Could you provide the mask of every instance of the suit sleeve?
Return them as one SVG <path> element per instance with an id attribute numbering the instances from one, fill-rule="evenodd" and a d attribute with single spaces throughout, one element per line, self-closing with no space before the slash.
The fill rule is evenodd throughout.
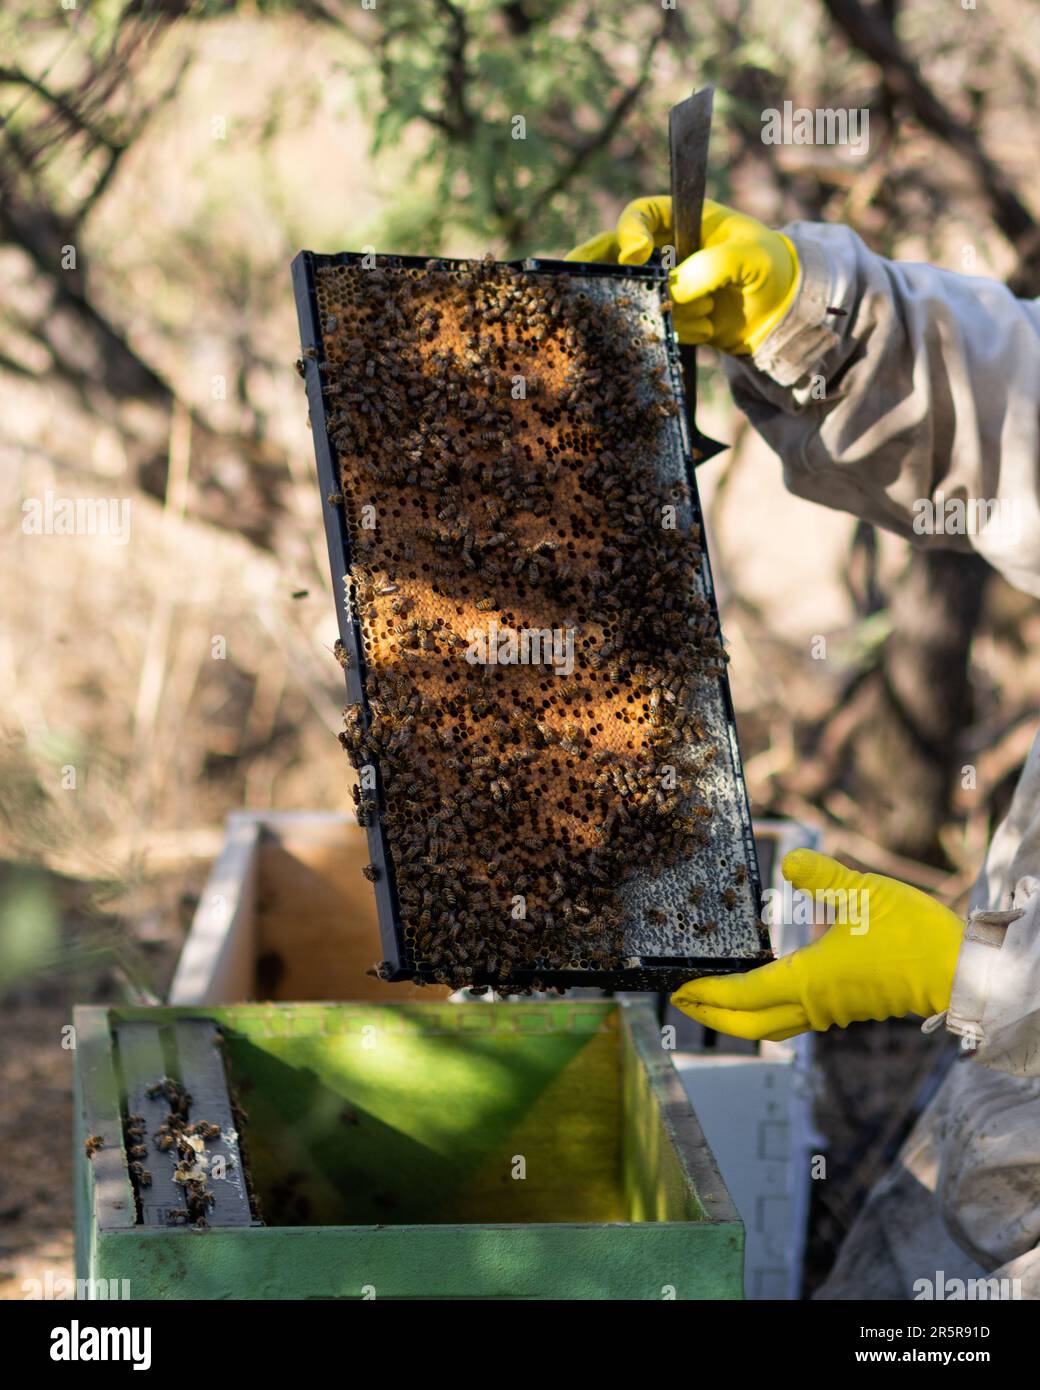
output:
<path id="1" fill-rule="evenodd" d="M 801 280 L 793 306 L 752 358 L 728 358 L 726 369 L 734 399 L 782 462 L 786 487 L 803 498 L 849 512 L 922 545 L 977 550 L 1016 587 L 1040 597 L 1040 301 L 1020 301 L 1000 282 L 876 256 L 851 229 L 797 222 L 783 229 L 797 247 Z"/>

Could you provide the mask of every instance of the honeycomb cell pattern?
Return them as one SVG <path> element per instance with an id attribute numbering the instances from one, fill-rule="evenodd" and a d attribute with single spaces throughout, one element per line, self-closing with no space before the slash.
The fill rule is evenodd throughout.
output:
<path id="1" fill-rule="evenodd" d="M 658 281 L 523 270 L 486 259 L 464 263 L 320 262 L 315 271 L 325 422 L 343 488 L 328 504 L 343 507 L 350 543 L 349 603 L 360 630 L 365 702 L 347 707 L 341 741 L 360 777 L 353 794 L 361 824 L 381 823 L 396 885 L 402 965 L 418 979 L 523 993 L 560 971 L 624 971 L 642 958 L 752 956 L 761 951 L 739 817 L 733 809 L 737 781 L 725 702 L 723 654 L 685 469 Z"/>

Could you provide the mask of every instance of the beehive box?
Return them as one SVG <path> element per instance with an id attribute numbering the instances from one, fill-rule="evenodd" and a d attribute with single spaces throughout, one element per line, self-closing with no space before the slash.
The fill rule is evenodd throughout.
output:
<path id="1" fill-rule="evenodd" d="M 344 814 L 321 812 L 237 811 L 228 816 L 224 844 L 203 887 L 166 1001 L 172 1005 L 225 1004 L 251 1001 L 386 1000 L 386 985 L 371 972 L 380 955 L 380 932 L 374 896 L 361 871 L 369 858 L 366 832 Z M 395 999 L 446 999 L 448 989 L 402 982 Z"/>
<path id="2" fill-rule="evenodd" d="M 358 816 L 368 827 L 387 978 L 485 984 L 520 994 L 547 985 L 667 989 L 698 973 L 747 968 L 768 957 L 768 941 L 758 921 L 758 875 L 668 313 L 666 280 L 661 269 L 525 262 L 522 266 L 303 253 L 293 264 L 308 393 L 334 581 L 342 591 L 339 650 L 350 700 L 342 742 L 359 774 Z"/>
<path id="3" fill-rule="evenodd" d="M 741 1298 L 743 1230 L 645 1002 L 517 1003 L 468 1009 L 447 1004 L 234 1006 L 209 1009 L 78 1009 L 76 1014 L 77 1164 L 77 1270 L 102 1289 L 126 1278 L 132 1298 Z M 231 1188 L 208 1212 L 208 1226 L 162 1224 L 158 1190 L 169 1176 L 166 1153 L 147 1158 L 150 1185 L 134 1191 L 123 1129 L 159 1057 L 190 1093 L 208 1058 L 198 1052 L 198 1031 L 217 1026 L 239 1127 L 221 1138 L 244 1153 L 255 1201 L 250 1212 L 242 1172 L 231 1166 Z M 187 1116 L 211 1117 L 221 1106 L 210 1074 Z"/>

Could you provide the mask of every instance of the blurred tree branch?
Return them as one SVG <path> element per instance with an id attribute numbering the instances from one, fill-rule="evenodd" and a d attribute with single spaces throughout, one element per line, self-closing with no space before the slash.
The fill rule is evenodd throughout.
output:
<path id="1" fill-rule="evenodd" d="M 858 0 L 822 0 L 835 23 L 851 44 L 881 67 L 884 85 L 893 100 L 906 106 L 926 130 L 958 153 L 971 167 L 988 202 L 991 217 L 1015 249 L 1020 262 L 1009 282 L 1017 294 L 1040 295 L 1040 227 L 1013 187 L 1003 169 L 984 151 L 976 129 L 953 114 L 938 98 L 904 50 L 891 24 L 895 8 L 870 10 Z"/>
<path id="2" fill-rule="evenodd" d="M 532 202 L 525 217 L 526 228 L 533 230 L 536 220 L 554 197 L 568 187 L 574 178 L 595 158 L 609 149 L 626 119 L 647 87 L 650 80 L 652 63 L 656 51 L 673 27 L 674 12 L 665 10 L 660 27 L 652 33 L 645 45 L 638 75 L 628 87 L 623 89 L 599 129 L 578 145 L 555 177 L 541 189 Z M 522 229 L 515 239 L 522 240 Z"/>
<path id="3" fill-rule="evenodd" d="M 64 94 L 52 91 L 43 80 L 32 77 L 16 65 L 8 66 L 0 66 L 0 84 L 8 84 L 25 87 L 45 100 L 59 115 L 71 130 L 87 134 L 93 143 L 106 146 L 110 151 L 119 147 L 104 130 L 97 127 L 81 112 L 76 103 Z"/>
<path id="4" fill-rule="evenodd" d="M 446 218 L 505 246 L 508 254 L 528 253 L 568 236 L 575 210 L 589 206 L 598 188 L 629 185 L 655 167 L 664 168 L 667 148 L 666 95 L 654 87 L 654 62 L 666 46 L 695 75 L 705 62 L 710 46 L 703 32 L 690 39 L 675 11 L 636 16 L 618 0 L 591 6 L 571 0 L 555 5 L 504 3 L 463 8 L 454 0 L 435 0 L 440 21 L 431 25 L 426 5 L 402 2 L 381 23 L 373 42 L 378 54 L 376 103 L 373 154 L 401 141 L 412 122 L 420 121 L 431 131 L 414 169 L 437 179 L 438 193 L 423 216 L 412 219 L 411 236 L 399 249 L 434 250 Z M 522 133 L 513 128 L 520 117 L 525 124 Z M 655 139 L 641 138 L 655 128 Z M 361 64 L 353 70 L 366 79 Z"/>
<path id="5" fill-rule="evenodd" d="M 51 68 L 36 78 L 17 60 L 0 65 L 0 88 L 21 88 L 23 93 L 0 117 L 0 240 L 22 252 L 48 292 L 46 304 L 30 323 L 23 318 L 18 331 L 36 339 L 46 351 L 54 375 L 65 382 L 89 411 L 122 422 L 123 437 L 140 486 L 160 498 L 165 490 L 166 440 L 176 405 L 181 404 L 191 420 L 196 440 L 196 476 L 210 520 L 244 532 L 258 544 L 267 545 L 276 508 L 275 475 L 268 466 L 251 470 L 245 497 L 229 496 L 210 466 L 228 452 L 269 466 L 279 458 L 262 436 L 217 430 L 199 411 L 180 402 L 175 387 L 130 342 L 125 330 L 102 309 L 91 290 L 84 252 L 89 218 L 112 185 L 120 164 L 162 110 L 177 99 L 192 58 L 183 52 L 164 83 L 143 82 L 141 75 L 171 23 L 189 11 L 187 0 L 131 0 L 106 28 L 102 19 L 91 40 L 77 80 L 62 89 L 49 79 Z M 96 175 L 85 192 L 72 197 L 64 163 L 74 154 L 83 168 L 99 155 Z M 143 429 L 140 411 L 127 417 L 123 406 L 148 405 L 155 414 Z M 26 96 L 38 102 L 38 109 L 23 111 Z M 79 351 L 68 352 L 71 325 Z"/>

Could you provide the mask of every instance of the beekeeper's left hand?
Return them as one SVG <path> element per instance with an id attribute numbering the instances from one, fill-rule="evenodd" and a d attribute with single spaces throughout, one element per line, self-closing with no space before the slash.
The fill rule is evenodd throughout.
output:
<path id="1" fill-rule="evenodd" d="M 786 855 L 781 870 L 794 887 L 833 901 L 836 919 L 817 942 L 748 973 L 698 979 L 681 986 L 671 998 L 676 1007 L 710 1029 L 746 1039 L 779 1041 L 808 1030 L 823 1031 L 832 1026 L 916 1014 L 926 1018 L 948 1007 L 964 926 L 959 916 L 921 891 L 883 875 L 858 873 L 817 852 L 801 848 Z"/>

